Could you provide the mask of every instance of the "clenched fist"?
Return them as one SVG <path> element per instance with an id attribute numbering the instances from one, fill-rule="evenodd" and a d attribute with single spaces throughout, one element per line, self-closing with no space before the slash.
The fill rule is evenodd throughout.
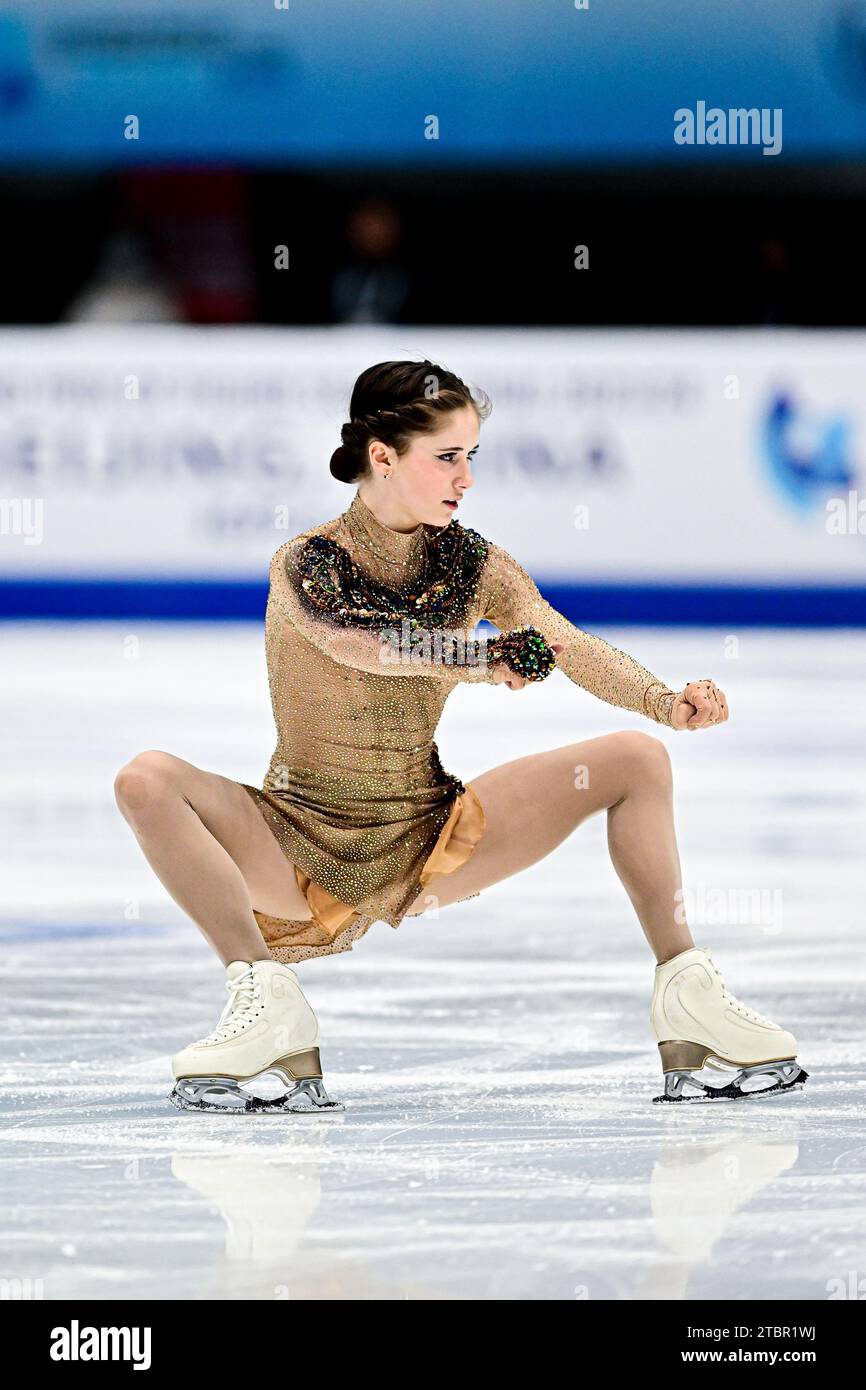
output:
<path id="1" fill-rule="evenodd" d="M 688 683 L 682 692 L 673 703 L 671 713 L 672 728 L 695 730 L 725 722 L 730 717 L 725 695 L 709 677 L 701 680 Z"/>

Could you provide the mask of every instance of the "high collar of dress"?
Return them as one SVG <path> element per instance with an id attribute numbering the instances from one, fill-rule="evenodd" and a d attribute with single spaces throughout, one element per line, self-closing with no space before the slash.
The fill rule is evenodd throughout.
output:
<path id="1" fill-rule="evenodd" d="M 409 532 L 399 531 L 384 525 L 364 502 L 359 492 L 356 493 L 347 511 L 348 518 L 355 528 L 360 527 L 369 537 L 376 548 L 386 556 L 397 561 L 406 561 L 419 554 L 427 527 L 421 522 Z"/>

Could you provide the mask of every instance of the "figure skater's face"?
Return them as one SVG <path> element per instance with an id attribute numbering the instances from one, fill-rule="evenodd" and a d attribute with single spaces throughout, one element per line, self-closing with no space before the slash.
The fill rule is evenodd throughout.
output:
<path id="1" fill-rule="evenodd" d="M 377 490 L 379 498 L 388 498 L 389 511 L 396 517 L 398 511 L 406 516 L 406 530 L 420 522 L 440 528 L 448 525 L 463 495 L 473 484 L 471 465 L 479 445 L 479 419 L 473 406 L 467 406 L 441 417 L 442 422 L 435 432 L 412 435 L 407 453 L 398 456 L 379 441 L 371 444 L 371 459 L 392 468 L 386 486 Z M 377 478 L 384 476 L 377 471 Z"/>

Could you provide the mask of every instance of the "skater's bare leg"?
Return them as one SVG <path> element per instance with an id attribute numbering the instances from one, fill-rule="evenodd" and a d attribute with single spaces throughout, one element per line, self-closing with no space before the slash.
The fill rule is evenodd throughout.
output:
<path id="1" fill-rule="evenodd" d="M 217 774 L 206 772 L 166 752 L 151 750 L 138 755 L 118 773 L 114 783 L 117 802 L 151 866 L 174 900 L 196 923 L 223 963 L 272 959 L 251 909 L 294 920 L 310 920 L 310 909 L 298 887 L 293 870 L 253 799 L 238 783 Z"/>
<path id="2" fill-rule="evenodd" d="M 471 782 L 485 810 L 487 831 L 468 861 L 450 874 L 434 875 L 412 906 L 409 915 L 417 915 L 433 903 L 441 907 L 513 875 L 546 857 L 587 818 L 606 810 L 609 849 L 614 867 L 628 894 L 658 963 L 694 946 L 688 926 L 682 918 L 681 873 L 674 826 L 670 757 L 662 740 L 641 731 L 623 731 L 510 761 L 486 772 Z"/>

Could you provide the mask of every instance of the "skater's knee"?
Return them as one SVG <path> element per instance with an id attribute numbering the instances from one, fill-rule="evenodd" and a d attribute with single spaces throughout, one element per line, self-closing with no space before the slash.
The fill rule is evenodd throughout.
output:
<path id="1" fill-rule="evenodd" d="M 661 739 L 639 730 L 628 730 L 616 734 L 619 752 L 627 763 L 630 773 L 644 781 L 651 779 L 668 785 L 672 778 L 672 769 L 670 755 L 666 745 Z"/>
<path id="2" fill-rule="evenodd" d="M 117 803 L 122 810 L 138 811 L 157 801 L 172 788 L 174 773 L 172 755 L 158 750 L 148 750 L 133 757 L 117 774 L 114 781 L 114 790 Z"/>

